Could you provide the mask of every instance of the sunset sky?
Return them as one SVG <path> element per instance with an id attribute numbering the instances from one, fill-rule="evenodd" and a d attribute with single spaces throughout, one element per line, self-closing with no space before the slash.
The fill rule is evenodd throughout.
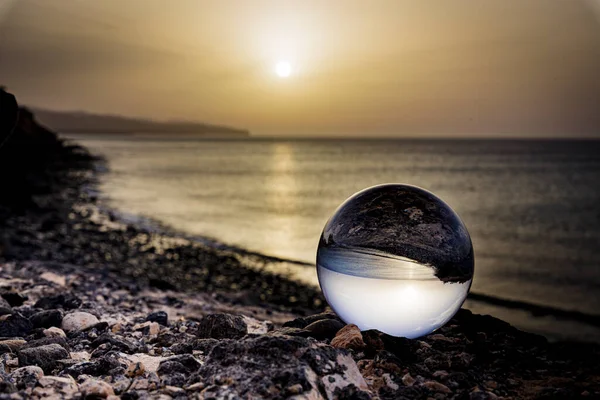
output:
<path id="1" fill-rule="evenodd" d="M 324 0 L 101 0 L 0 0 L 0 80 L 27 105 L 59 110 L 81 110 L 157 119 L 179 119 L 217 123 L 246 128 L 259 135 L 380 136 L 483 136 L 600 136 L 600 8 L 597 0 L 400 1 Z"/>

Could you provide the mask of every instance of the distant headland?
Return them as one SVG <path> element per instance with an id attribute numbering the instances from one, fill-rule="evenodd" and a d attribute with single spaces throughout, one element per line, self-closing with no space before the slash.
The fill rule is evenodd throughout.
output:
<path id="1" fill-rule="evenodd" d="M 105 115 L 76 111 L 55 111 L 40 109 L 32 109 L 38 120 L 43 124 L 56 131 L 64 133 L 130 134 L 185 134 L 203 136 L 248 137 L 251 133 L 247 130 L 224 126 L 193 122 L 167 121 L 155 121 L 115 115 Z"/>

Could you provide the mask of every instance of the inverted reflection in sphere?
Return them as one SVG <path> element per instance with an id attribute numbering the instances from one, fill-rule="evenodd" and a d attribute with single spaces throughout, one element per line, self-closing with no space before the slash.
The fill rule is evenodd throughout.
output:
<path id="1" fill-rule="evenodd" d="M 466 298 L 473 278 L 474 262 L 472 243 L 467 229 L 456 213 L 443 201 L 428 191 L 410 185 L 388 184 L 369 188 L 355 194 L 343 203 L 325 225 L 317 252 L 317 269 L 320 285 L 328 303 L 345 322 L 356 324 L 361 330 L 376 329 L 391 335 L 413 338 L 428 334 L 445 324 L 458 310 Z"/>

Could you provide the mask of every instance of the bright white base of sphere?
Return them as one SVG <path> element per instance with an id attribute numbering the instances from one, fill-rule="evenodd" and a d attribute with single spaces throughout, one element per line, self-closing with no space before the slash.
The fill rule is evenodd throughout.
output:
<path id="1" fill-rule="evenodd" d="M 415 338 L 431 333 L 449 321 L 462 305 L 469 291 L 471 281 L 463 283 L 445 283 L 436 278 L 424 280 L 400 280 L 368 278 L 339 273 L 318 265 L 317 267 L 320 285 L 327 301 L 340 318 L 346 322 L 356 324 L 361 330 L 376 329 L 393 336 Z"/>

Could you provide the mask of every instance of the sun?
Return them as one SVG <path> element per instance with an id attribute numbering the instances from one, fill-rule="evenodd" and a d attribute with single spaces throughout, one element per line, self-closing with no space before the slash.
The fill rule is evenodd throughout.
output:
<path id="1" fill-rule="evenodd" d="M 291 64 L 287 61 L 279 61 L 275 66 L 275 73 L 281 78 L 287 78 L 291 75 L 292 71 L 292 69 Z"/>

